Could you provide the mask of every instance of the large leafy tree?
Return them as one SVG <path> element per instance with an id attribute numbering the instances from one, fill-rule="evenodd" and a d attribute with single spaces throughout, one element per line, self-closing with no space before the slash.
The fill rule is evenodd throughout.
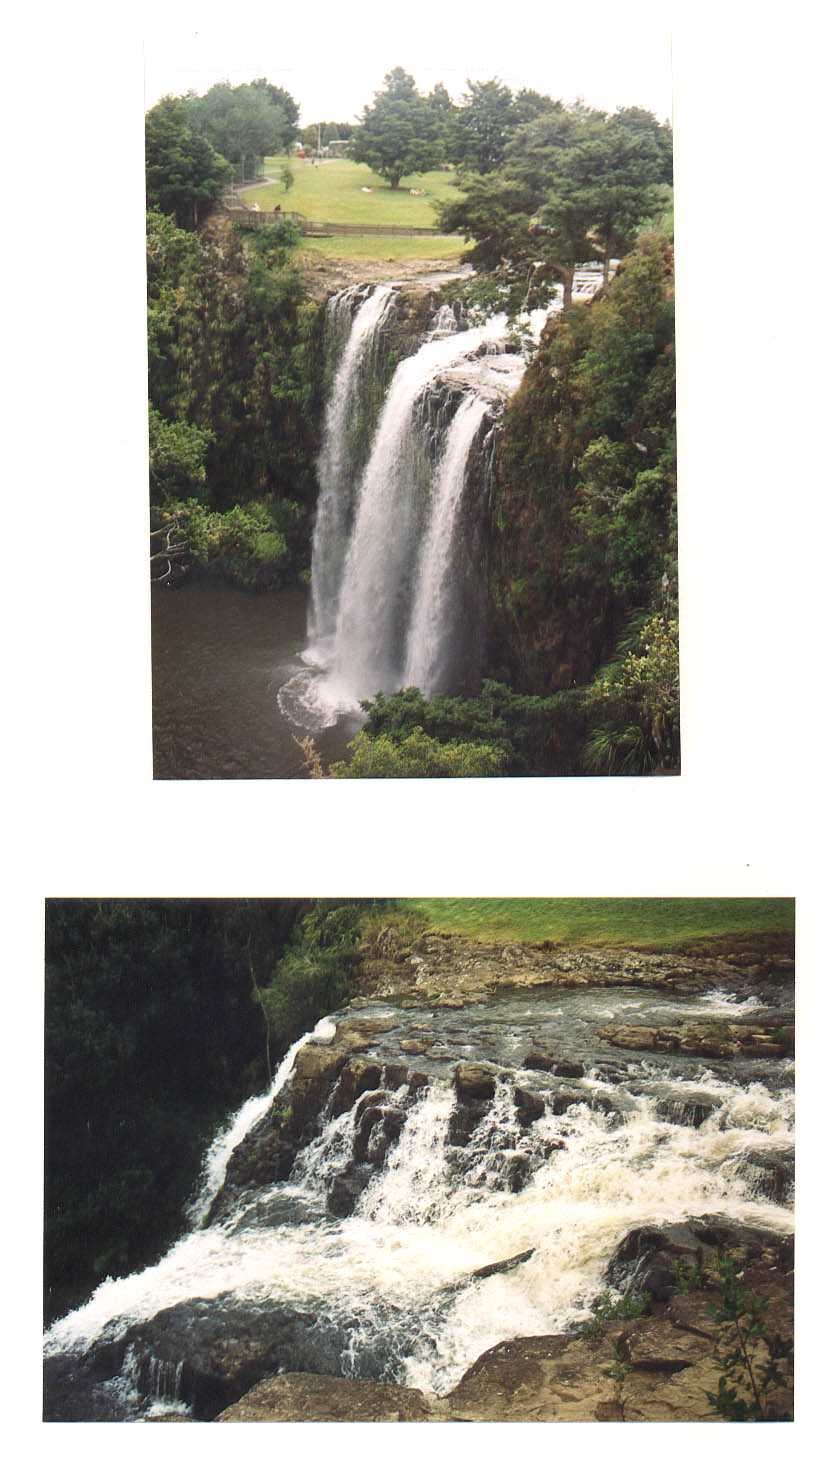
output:
<path id="1" fill-rule="evenodd" d="M 365 108 L 360 125 L 352 136 L 350 154 L 353 159 L 367 164 L 396 190 L 403 176 L 436 168 L 441 161 L 441 124 L 439 111 L 417 92 L 414 79 L 401 68 L 396 68 L 385 76 L 385 88 L 375 94 L 373 105 Z"/>
<path id="2" fill-rule="evenodd" d="M 474 243 L 467 255 L 475 266 L 500 273 L 512 289 L 513 306 L 529 297 L 531 286 L 539 294 L 557 280 L 563 284 L 565 305 L 570 306 L 574 266 L 588 255 L 588 214 L 569 200 L 554 200 L 554 184 L 562 176 L 564 159 L 580 127 L 580 121 L 563 108 L 544 115 L 513 133 L 501 169 L 467 178 L 465 198 L 443 208 L 441 219 L 445 230 L 461 230 Z M 547 218 L 543 221 L 541 211 L 548 206 Z"/>
<path id="3" fill-rule="evenodd" d="M 148 206 L 173 216 L 181 227 L 196 226 L 220 195 L 232 172 L 229 163 L 192 124 L 187 106 L 183 100 L 169 96 L 162 99 L 147 113 L 145 122 L 146 186 Z"/>
<path id="4" fill-rule="evenodd" d="M 559 159 L 560 166 L 553 176 L 555 182 L 549 203 L 543 211 L 543 220 L 557 220 L 565 209 L 580 212 L 588 221 L 591 240 L 604 264 L 604 280 L 608 280 L 610 259 L 622 256 L 632 249 L 641 223 L 660 208 L 664 198 L 665 156 L 656 135 L 645 128 L 631 127 L 615 118 L 602 118 L 586 122 L 568 153 Z"/>
<path id="5" fill-rule="evenodd" d="M 202 97 L 190 96 L 185 100 L 190 121 L 226 159 L 230 160 L 243 177 L 247 167 L 266 155 L 284 152 L 296 135 L 298 110 L 296 103 L 280 89 L 262 79 L 256 83 L 233 86 L 226 82 L 216 84 Z"/>
<path id="6" fill-rule="evenodd" d="M 468 91 L 464 94 L 462 106 L 456 112 L 451 133 L 449 155 L 452 161 L 466 169 L 485 174 L 497 169 L 503 162 L 507 145 L 515 124 L 512 93 L 509 88 L 496 79 L 481 82 L 467 81 Z"/>
<path id="7" fill-rule="evenodd" d="M 265 78 L 258 78 L 251 83 L 252 88 L 261 90 L 273 105 L 281 109 L 285 118 L 285 128 L 284 133 L 287 145 L 297 137 L 299 130 L 300 107 L 295 98 L 284 88 L 271 83 Z"/>
<path id="8" fill-rule="evenodd" d="M 568 110 L 557 104 L 512 133 L 500 169 L 467 178 L 465 198 L 444 207 L 441 218 L 445 230 L 461 230 L 474 243 L 468 254 L 473 264 L 500 273 L 511 288 L 513 306 L 545 300 L 554 281 L 562 284 L 566 310 L 571 304 L 574 268 L 581 261 L 601 255 L 607 270 L 611 258 L 632 249 L 640 224 L 660 207 L 669 165 L 659 126 L 648 114 L 631 118 L 611 117 L 583 106 Z"/>

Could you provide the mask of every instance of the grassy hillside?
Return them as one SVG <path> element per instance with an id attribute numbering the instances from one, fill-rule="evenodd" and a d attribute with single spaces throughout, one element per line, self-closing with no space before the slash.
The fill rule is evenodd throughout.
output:
<path id="1" fill-rule="evenodd" d="M 366 165 L 344 160 L 322 161 L 316 168 L 310 161 L 266 158 L 265 174 L 277 178 L 277 168 L 288 162 L 292 169 L 295 183 L 287 193 L 279 182 L 245 191 L 246 203 L 258 202 L 265 211 L 276 204 L 314 220 L 348 224 L 399 225 L 434 227 L 436 223 L 435 204 L 460 197 L 451 172 L 437 171 L 404 178 L 398 191 L 394 191 Z M 414 196 L 409 193 L 410 188 L 425 190 L 424 196 Z"/>
<path id="2" fill-rule="evenodd" d="M 304 237 L 302 244 L 305 251 L 312 251 L 330 258 L 344 260 L 397 261 L 454 262 L 458 260 L 463 244 L 457 237 L 439 236 L 435 237 L 359 236 L 334 236 L 328 237 Z"/>
<path id="3" fill-rule="evenodd" d="M 484 939 L 499 939 L 531 942 L 552 941 L 574 944 L 666 944 L 685 940 L 733 934 L 793 931 L 795 903 L 786 899 L 639 899 L 413 898 L 406 903 L 425 916 L 433 929 Z"/>

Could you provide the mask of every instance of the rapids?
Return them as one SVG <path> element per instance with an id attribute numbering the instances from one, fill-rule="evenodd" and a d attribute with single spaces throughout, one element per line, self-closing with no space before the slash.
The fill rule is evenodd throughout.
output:
<path id="1" fill-rule="evenodd" d="M 80 1365 L 111 1347 L 120 1367 L 98 1386 L 95 1417 L 146 1418 L 181 1404 L 184 1354 L 171 1361 L 147 1352 L 147 1322 L 172 1308 L 193 1305 L 221 1317 L 295 1316 L 283 1368 L 390 1380 L 443 1395 L 481 1352 L 503 1339 L 571 1328 L 588 1315 L 613 1250 L 632 1227 L 713 1213 L 787 1234 L 794 1218 L 787 1194 L 774 1201 L 753 1162 L 793 1148 L 794 1110 L 791 1064 L 781 1060 L 746 1061 L 638 1057 L 597 1041 L 597 1029 L 604 1021 L 661 1023 L 723 1017 L 727 1010 L 764 1021 L 765 1004 L 717 993 L 679 1000 L 643 989 L 534 990 L 452 1010 L 369 1005 L 334 1015 L 296 1043 L 281 1063 L 270 1092 L 249 1102 L 219 1132 L 208 1153 L 190 1212 L 191 1228 L 158 1264 L 120 1280 L 105 1280 L 87 1303 L 48 1329 L 45 1353 Z M 206 1227 L 206 1217 L 230 1159 L 273 1111 L 292 1107 L 293 1072 L 301 1049 L 318 1050 L 357 1022 L 369 1040 L 360 1056 L 398 1070 L 385 1091 L 364 1091 L 338 1114 L 335 1083 L 287 1179 L 244 1190 Z M 467 1061 L 487 1064 L 498 1075 L 493 1097 L 459 1135 L 454 1069 Z M 555 1079 L 524 1063 L 541 1042 L 570 1064 L 568 1079 Z M 354 1173 L 357 1159 L 364 1163 L 353 1212 L 333 1208 L 332 1185 Z M 509 1272 L 477 1279 L 474 1272 L 531 1249 L 532 1256 Z M 523 1116 L 522 1090 L 546 1102 L 537 1120 Z M 383 1095 L 376 1122 L 357 1148 L 363 1115 Z M 378 1131 L 394 1117 L 397 1131 L 386 1141 Z M 416 1069 L 418 1088 L 394 1081 Z"/>

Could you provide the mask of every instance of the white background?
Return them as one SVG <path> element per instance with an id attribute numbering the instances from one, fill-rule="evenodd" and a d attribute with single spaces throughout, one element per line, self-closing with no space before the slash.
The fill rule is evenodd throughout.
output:
<path id="1" fill-rule="evenodd" d="M 619 1469 L 688 1459 L 730 1469 L 748 1451 L 756 1469 L 776 1468 L 811 1439 L 828 1393 L 827 1356 L 810 1354 L 828 1274 L 821 1264 L 826 1144 L 806 1123 L 828 1120 L 820 1070 L 827 1067 L 824 873 L 827 654 L 818 637 L 827 581 L 827 163 L 820 110 L 823 6 L 799 2 L 775 13 L 750 4 L 675 5 L 673 55 L 676 136 L 682 641 L 683 777 L 663 780 L 522 780 L 392 784 L 277 782 L 152 783 L 151 773 L 143 270 L 142 33 L 150 24 L 193 25 L 187 6 L 30 6 L 5 56 L 5 304 L 9 470 L 3 514 L 10 880 L 5 1017 L 6 1156 L 4 1385 L 7 1431 L 26 1438 L 18 1456 L 68 1467 L 142 1466 L 149 1453 L 166 1467 L 190 1458 L 332 1456 L 340 1463 L 472 1458 L 491 1468 L 513 1457 L 613 1459 Z M 261 1428 L 244 1433 L 40 1425 L 40 1342 L 42 906 L 44 896 L 338 895 L 343 894 L 796 895 L 798 901 L 800 1094 L 799 1417 L 795 1428 L 443 1427 Z M 484 4 L 455 11 L 429 0 L 411 8 L 411 31 L 466 69 L 466 36 L 487 24 L 507 48 L 523 24 L 535 59 L 557 56 L 577 29 L 604 47 L 603 6 Z M 239 28 L 280 27 L 349 65 L 343 26 L 358 59 L 363 36 L 389 24 L 390 8 L 357 0 L 350 6 L 316 5 L 290 19 L 276 5 L 224 8 Z"/>

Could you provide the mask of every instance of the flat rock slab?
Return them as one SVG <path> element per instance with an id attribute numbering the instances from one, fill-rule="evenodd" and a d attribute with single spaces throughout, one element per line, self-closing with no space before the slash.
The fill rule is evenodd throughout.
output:
<path id="1" fill-rule="evenodd" d="M 771 1025 L 746 1025 L 720 1021 L 713 1023 L 694 1023 L 656 1028 L 638 1025 L 605 1025 L 598 1032 L 598 1037 L 619 1048 L 641 1052 L 669 1053 L 707 1058 L 782 1058 L 794 1055 L 794 1030 L 790 1022 Z"/>
<path id="2" fill-rule="evenodd" d="M 361 992 L 364 998 L 389 998 L 404 1006 L 458 1007 L 486 1000 L 503 991 L 539 988 L 639 987 L 659 989 L 680 996 L 695 996 L 717 987 L 745 996 L 752 992 L 769 1002 L 788 992 L 793 982 L 793 958 L 784 951 L 790 940 L 783 937 L 750 937 L 740 951 L 726 939 L 714 939 L 710 944 L 684 944 L 674 951 L 620 946 L 582 946 L 478 941 L 463 936 L 427 932 L 405 962 L 365 958 L 361 971 Z"/>
<path id="3" fill-rule="evenodd" d="M 312 1374 L 286 1374 L 272 1377 L 258 1383 L 238 1402 L 221 1413 L 216 1422 L 383 1422 L 426 1421 L 435 1416 L 433 1409 L 436 1399 L 429 1399 L 420 1392 L 395 1385 Z"/>

